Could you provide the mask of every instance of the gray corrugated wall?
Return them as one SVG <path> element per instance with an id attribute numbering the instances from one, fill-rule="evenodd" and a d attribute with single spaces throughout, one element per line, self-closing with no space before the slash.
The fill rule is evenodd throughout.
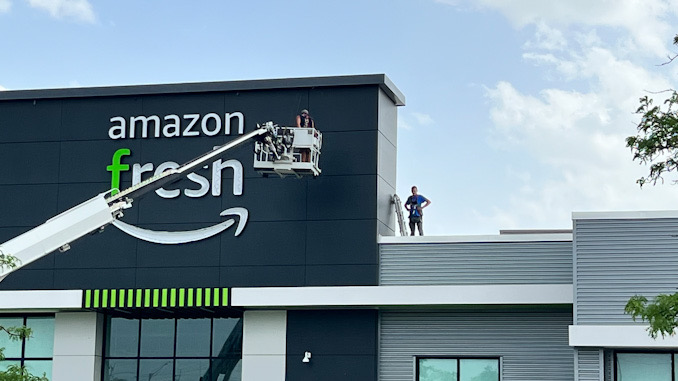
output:
<path id="1" fill-rule="evenodd" d="M 572 241 L 553 241 L 548 242 L 447 243 L 411 244 L 380 244 L 380 285 L 457 285 L 480 284 L 572 284 Z"/>
<path id="2" fill-rule="evenodd" d="M 576 349 L 577 369 L 577 377 L 574 381 L 603 381 L 603 358 L 601 349 Z"/>
<path id="3" fill-rule="evenodd" d="M 652 297 L 660 293 L 674 293 L 678 284 L 678 219 L 645 219 L 623 220 L 614 219 L 600 220 L 579 219 L 574 221 L 575 240 L 574 245 L 575 271 L 574 320 L 576 324 L 633 324 L 632 319 L 624 313 L 624 307 L 629 298 L 636 294 Z"/>
<path id="4" fill-rule="evenodd" d="M 379 381 L 414 381 L 414 356 L 477 356 L 502 358 L 502 381 L 553 381 L 574 379 L 574 350 L 568 346 L 568 326 L 572 321 L 571 312 L 560 310 L 548 312 L 511 312 L 488 309 L 471 311 L 435 310 L 405 312 L 387 311 L 380 313 Z"/>

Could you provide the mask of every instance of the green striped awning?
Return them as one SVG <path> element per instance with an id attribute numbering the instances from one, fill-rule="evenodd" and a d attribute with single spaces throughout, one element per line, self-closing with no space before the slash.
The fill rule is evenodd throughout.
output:
<path id="1" fill-rule="evenodd" d="M 92 309 L 129 309 L 152 308 L 173 308 L 220 307 L 229 307 L 229 288 L 147 288 L 145 289 L 96 289 L 84 290 L 83 297 L 83 308 Z"/>

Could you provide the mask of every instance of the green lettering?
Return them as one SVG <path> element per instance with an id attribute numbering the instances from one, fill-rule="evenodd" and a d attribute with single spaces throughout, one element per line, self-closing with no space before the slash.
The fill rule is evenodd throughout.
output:
<path id="1" fill-rule="evenodd" d="M 115 151 L 112 160 L 112 164 L 106 167 L 107 171 L 111 172 L 111 195 L 119 194 L 120 182 L 120 173 L 129 170 L 129 164 L 121 164 L 121 159 L 123 156 L 127 156 L 131 154 L 131 150 L 126 148 L 122 148 Z"/>

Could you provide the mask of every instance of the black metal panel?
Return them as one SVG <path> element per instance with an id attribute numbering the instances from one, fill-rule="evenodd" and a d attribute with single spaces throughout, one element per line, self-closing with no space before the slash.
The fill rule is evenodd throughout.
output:
<path id="1" fill-rule="evenodd" d="M 219 266 L 219 257 L 220 241 L 219 237 L 212 237 L 196 242 L 189 245 L 167 245 L 137 240 L 137 263 L 138 267 L 174 267 L 178 268 L 191 267 L 214 267 Z M 151 224 L 138 226 L 156 231 L 188 231 L 203 228 L 205 224 Z"/>
<path id="2" fill-rule="evenodd" d="M 61 112 L 62 100 L 31 100 L 11 101 L 2 103 L 0 115 L 0 142 L 40 142 L 58 141 L 60 136 L 61 120 L 60 116 Z"/>
<path id="3" fill-rule="evenodd" d="M 321 167 L 323 174 L 340 175 L 347 175 L 376 174 L 377 169 L 375 164 L 377 155 L 377 131 L 352 131 L 350 132 L 323 132 L 323 146 L 321 158 Z"/>
<path id="4" fill-rule="evenodd" d="M 259 265 L 257 266 L 223 266 L 219 268 L 220 272 L 220 277 L 219 286 L 226 287 L 249 287 L 254 284 L 261 287 L 274 286 L 292 286 L 305 285 L 305 267 L 301 265 L 271 266 Z"/>
<path id="5" fill-rule="evenodd" d="M 287 347 L 286 380 L 376 380 L 377 330 L 377 312 L 373 310 L 326 310 L 324 311 L 288 311 L 287 320 Z M 306 351 L 311 352 L 312 356 L 309 363 L 301 363 Z"/>
<path id="6" fill-rule="evenodd" d="M 221 242 L 221 265 L 234 266 L 269 266 L 304 265 L 306 258 L 306 221 L 291 221 L 279 222 L 249 222 L 242 234 L 252 237 L 260 237 L 256 239 L 245 240 L 234 236 L 231 229 L 220 236 Z"/>
<path id="7" fill-rule="evenodd" d="M 136 268 L 136 288 L 149 288 L 154 287 L 158 288 L 167 287 L 199 287 L 204 285 L 208 285 L 212 286 L 218 284 L 219 274 L 219 267 L 206 267 L 172 267 L 150 268 L 144 268 L 140 267 Z"/>
<path id="8" fill-rule="evenodd" d="M 54 279 L 56 274 L 53 270 L 45 269 L 39 269 L 35 270 L 29 269 L 23 269 L 21 270 L 9 275 L 8 277 L 2 280 L 2 290 L 26 290 L 28 284 L 31 290 L 42 290 L 59 289 L 60 287 L 55 285 Z M 65 289 L 68 287 L 64 287 L 60 289 Z"/>
<path id="9" fill-rule="evenodd" d="M 232 178 L 227 178 L 222 181 L 221 209 L 223 210 L 234 207 L 242 207 L 246 206 L 249 211 L 249 223 L 260 221 L 278 222 L 283 221 L 305 221 L 307 216 L 307 181 L 314 181 L 292 177 L 279 178 L 278 176 L 270 176 L 266 178 L 259 176 L 244 181 L 243 188 L 243 194 L 238 196 L 233 195 L 232 187 L 233 182 Z M 303 231 L 297 231 L 296 234 L 303 234 Z M 234 172 L 229 170 L 228 174 Z"/>
<path id="10" fill-rule="evenodd" d="M 48 219 L 57 214 L 57 192 L 58 186 L 55 184 L 38 185 L 0 185 L 0 227 L 25 226 L 36 226 L 43 223 Z"/>
<path id="11" fill-rule="evenodd" d="M 60 142 L 30 142 L 28 143 L 0 143 L 0 163 L 4 163 L 0 167 L 0 184 L 4 185 L 11 184 L 39 184 L 54 183 L 58 182 Z"/>
<path id="12" fill-rule="evenodd" d="M 309 110 L 317 122 L 317 126 L 323 131 L 329 132 L 340 131 L 368 131 L 377 130 L 378 87 L 352 87 L 334 88 L 323 87 L 310 90 Z"/>
<path id="13" fill-rule="evenodd" d="M 368 219 L 364 220 L 338 220 L 316 221 L 307 224 L 307 249 L 308 255 L 306 264 L 313 265 L 356 264 L 378 264 L 377 256 L 372 255 L 377 248 L 376 237 L 376 225 L 374 220 Z"/>
<path id="14" fill-rule="evenodd" d="M 134 288 L 136 283 L 135 278 L 136 269 L 132 268 L 113 268 L 99 269 L 89 268 L 87 269 L 58 269 L 54 270 L 54 289 L 82 289 L 84 285 L 90 285 L 91 288 Z M 26 280 L 24 287 L 32 288 L 34 283 L 39 281 L 31 278 Z M 24 270 L 19 270 L 16 275 L 21 274 Z M 4 281 L 0 284 L 4 287 Z M 10 277 L 16 276 L 13 273 Z"/>
<path id="15" fill-rule="evenodd" d="M 33 278 L 36 270 L 21 270 L 0 284 L 0 289 L 14 287 L 9 280 L 21 278 L 25 289 L 48 287 L 67 288 L 124 287 L 366 285 L 377 285 L 377 232 L 378 222 L 377 188 L 379 171 L 394 171 L 385 164 L 378 166 L 378 116 L 380 89 L 391 86 L 375 80 L 383 77 L 368 76 L 337 80 L 269 82 L 274 88 L 261 88 L 262 82 L 229 87 L 228 83 L 194 85 L 174 85 L 151 87 L 91 89 L 14 93 L 19 100 L 12 100 L 4 93 L 0 102 L 0 145 L 8 141 L 0 159 L 12 164 L 0 173 L 0 234 L 9 237 L 111 188 L 111 172 L 107 170 L 117 149 L 128 148 L 131 153 L 122 157 L 121 163 L 130 167 L 120 172 L 120 188 L 131 186 L 134 165 L 153 167 L 140 178 L 146 179 L 164 162 L 173 161 L 181 164 L 237 136 L 237 126 L 231 125 L 231 135 L 225 135 L 225 125 L 217 136 L 205 136 L 199 122 L 194 128 L 201 136 L 156 137 L 152 127 L 147 138 L 140 137 L 138 128 L 134 139 L 110 139 L 111 118 L 119 116 L 129 122 L 130 117 L 157 115 L 163 125 L 165 115 L 179 115 L 185 128 L 184 114 L 215 114 L 224 119 L 225 113 L 243 113 L 245 132 L 253 130 L 256 124 L 270 120 L 282 125 L 293 125 L 299 109 L 308 108 L 325 137 L 320 164 L 323 171 L 319 178 L 263 177 L 253 170 L 252 144 L 248 143 L 230 152 L 223 160 L 235 159 L 243 165 L 242 195 L 233 190 L 234 171 L 227 167 L 220 173 L 220 194 L 212 195 L 212 166 L 195 171 L 204 181 L 181 180 L 164 188 L 181 191 L 177 198 L 165 199 L 152 192 L 134 202 L 134 208 L 125 211 L 124 222 L 148 229 L 174 231 L 193 230 L 217 224 L 232 216 L 219 216 L 224 209 L 245 207 L 249 215 L 244 231 L 236 238 L 234 225 L 216 237 L 193 243 L 171 246 L 145 242 L 129 236 L 110 226 L 103 232 L 75 242 L 68 253 L 53 254 L 32 266 L 55 270 L 49 277 Z M 207 183 L 203 197 L 189 197 L 185 191 L 199 189 Z M 26 97 L 37 96 L 35 103 Z"/>
<path id="16" fill-rule="evenodd" d="M 52 258 L 53 263 L 53 267 L 61 269 L 82 269 L 84 270 L 92 268 L 134 268 L 137 264 L 137 257 L 136 248 L 138 243 L 137 240 L 121 232 L 113 226 L 107 226 L 102 233 L 95 232 L 71 244 L 71 249 L 63 253 L 57 252 L 44 258 Z M 100 255 L 105 252 L 109 255 Z"/>
<path id="17" fill-rule="evenodd" d="M 126 141 L 122 147 L 119 142 L 108 140 L 98 140 L 96 141 L 66 141 L 61 143 L 59 170 L 59 181 L 66 184 L 70 183 L 93 182 L 100 182 L 110 184 L 106 187 L 110 189 L 111 173 L 105 169 L 111 163 L 114 152 L 118 149 L 123 147 L 131 149 L 133 152 L 139 149 L 140 141 Z M 130 183 L 125 182 L 126 186 L 131 186 L 131 175 L 127 181 Z"/>
<path id="18" fill-rule="evenodd" d="M 138 96 L 130 96 L 128 97 L 98 97 L 69 99 L 63 102 L 63 106 L 61 112 L 61 116 L 63 128 L 61 129 L 60 140 L 65 141 L 99 140 L 108 138 L 108 128 L 110 125 L 110 118 L 119 115 L 138 115 L 142 114 L 142 98 Z"/>
<path id="19" fill-rule="evenodd" d="M 308 182 L 308 220 L 347 220 L 376 218 L 376 176 L 360 175 L 362 176 L 321 176 Z"/>
<path id="20" fill-rule="evenodd" d="M 335 285 L 362 286 L 374 285 L 372 279 L 378 276 L 378 265 L 342 265 L 306 265 L 306 285 L 311 286 L 331 286 Z"/>

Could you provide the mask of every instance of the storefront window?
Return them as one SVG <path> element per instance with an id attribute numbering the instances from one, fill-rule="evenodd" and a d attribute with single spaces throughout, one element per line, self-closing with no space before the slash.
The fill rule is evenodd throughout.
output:
<path id="1" fill-rule="evenodd" d="M 616 381 L 673 381 L 673 359 L 676 354 L 668 353 L 616 353 Z"/>
<path id="2" fill-rule="evenodd" d="M 22 317 L 0 317 L 0 326 L 7 328 L 12 327 L 26 326 L 32 330 L 31 338 L 17 341 L 10 340 L 8 335 L 4 333 L 0 333 L 0 348 L 4 348 L 5 361 L 0 361 L 0 370 L 5 370 L 11 365 L 16 365 L 25 366 L 30 373 L 37 376 L 46 375 L 47 379 L 51 379 L 52 367 L 52 361 L 54 341 L 54 316 L 26 316 Z"/>
<path id="3" fill-rule="evenodd" d="M 472 358 L 417 358 L 417 381 L 499 381 L 499 358 L 486 359 Z"/>
<path id="4" fill-rule="evenodd" d="M 169 380 L 206 381 L 210 380 L 231 381 L 241 380 L 242 336 L 242 318 L 166 319 L 129 319 L 108 317 L 107 322 L 103 381 L 151 381 Z"/>

